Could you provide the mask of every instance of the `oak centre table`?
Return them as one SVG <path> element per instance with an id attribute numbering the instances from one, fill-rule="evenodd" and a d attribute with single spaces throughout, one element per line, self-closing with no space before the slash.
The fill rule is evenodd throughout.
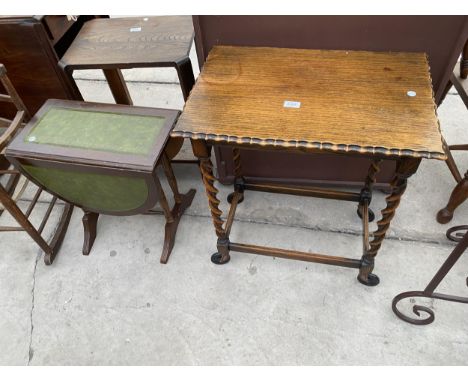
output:
<path id="1" fill-rule="evenodd" d="M 407 179 L 414 174 L 423 158 L 445 160 L 445 156 L 435 106 L 427 57 L 424 53 L 402 53 L 308 50 L 278 48 L 215 46 L 211 51 L 171 136 L 190 138 L 194 154 L 199 158 L 201 171 L 217 236 L 217 252 L 211 258 L 214 263 L 223 264 L 230 260 L 230 251 L 242 252 L 350 267 L 359 269 L 358 280 L 365 285 L 373 286 L 379 284 L 379 278 L 372 273 L 375 259 L 407 184 Z M 229 237 L 237 206 L 243 199 L 245 190 L 300 195 L 357 202 L 363 225 L 363 253 L 360 259 L 331 256 L 232 242 Z M 360 193 L 314 187 L 297 187 L 248 181 L 243 178 L 239 149 L 287 150 L 304 153 L 333 153 L 340 155 L 371 157 L 372 162 Z M 211 157 L 211 148 L 215 145 L 232 146 L 235 163 L 234 191 L 228 198 L 231 206 L 225 222 L 222 217 Z M 393 159 L 397 162 L 390 193 L 375 232 L 369 234 L 369 209 L 376 174 L 383 159 Z"/>

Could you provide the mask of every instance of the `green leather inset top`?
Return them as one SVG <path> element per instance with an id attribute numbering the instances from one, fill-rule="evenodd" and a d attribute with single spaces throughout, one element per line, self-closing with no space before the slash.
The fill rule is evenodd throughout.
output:
<path id="1" fill-rule="evenodd" d="M 25 138 L 26 142 L 102 151 L 126 154 L 148 155 L 155 140 L 165 121 L 164 117 L 145 116 L 80 110 L 61 108 L 52 108 L 44 114 L 36 125 Z"/>
<path id="2" fill-rule="evenodd" d="M 149 190 L 146 181 L 141 178 L 88 173 L 81 172 L 74 170 L 65 170 L 54 168 L 50 168 L 36 167 L 28 165 L 23 165 L 24 170 L 37 180 L 39 184 L 61 196 L 66 201 L 104 213 L 114 213 L 118 212 L 123 213 L 143 207 L 148 197 Z"/>

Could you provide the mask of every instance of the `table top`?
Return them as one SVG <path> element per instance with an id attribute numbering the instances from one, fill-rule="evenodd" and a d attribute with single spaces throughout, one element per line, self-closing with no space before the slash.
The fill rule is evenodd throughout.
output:
<path id="1" fill-rule="evenodd" d="M 180 112 L 176 110 L 159 109 L 118 105 L 59 100 L 48 100 L 21 132 L 12 140 L 7 149 L 7 155 L 39 159 L 85 164 L 103 167 L 138 170 L 152 172 L 163 150 L 172 128 Z"/>
<path id="2" fill-rule="evenodd" d="M 74 69 L 84 69 L 129 68 L 153 66 L 169 66 L 188 57 L 194 36 L 192 21 L 190 16 L 160 16 L 156 17 L 103 18 L 91 20 L 85 23 L 77 36 L 60 61 L 60 65 Z"/>
<path id="3" fill-rule="evenodd" d="M 408 156 L 426 158 L 445 159 L 433 95 L 427 58 L 424 53 L 304 50 L 279 48 L 215 46 L 211 51 L 186 104 L 183 112 L 171 135 L 196 139 L 202 139 L 221 144 L 255 145 L 276 148 L 294 148 L 317 152 L 321 151 L 368 154 L 396 157 Z"/>

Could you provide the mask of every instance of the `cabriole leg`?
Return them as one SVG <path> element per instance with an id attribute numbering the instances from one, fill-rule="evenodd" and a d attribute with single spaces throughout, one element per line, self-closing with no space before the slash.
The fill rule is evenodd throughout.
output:
<path id="1" fill-rule="evenodd" d="M 174 194 L 175 203 L 171 210 L 163 189 L 159 179 L 156 175 L 155 182 L 159 198 L 159 202 L 163 209 L 166 220 L 165 229 L 165 233 L 163 249 L 160 259 L 160 263 L 165 264 L 167 263 L 174 247 L 178 226 L 182 216 L 185 211 L 192 203 L 195 193 L 194 189 L 189 190 L 189 192 L 185 194 L 180 194 L 177 185 L 176 180 L 171 168 L 170 163 L 165 154 L 163 155 L 163 164 L 168 181 Z"/>

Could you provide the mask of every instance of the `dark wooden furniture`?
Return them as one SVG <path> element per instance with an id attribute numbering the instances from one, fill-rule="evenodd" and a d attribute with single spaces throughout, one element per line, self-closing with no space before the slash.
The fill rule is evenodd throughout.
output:
<path id="1" fill-rule="evenodd" d="M 194 154 L 198 157 L 218 240 L 217 244 L 218 252 L 212 256 L 213 263 L 224 264 L 230 260 L 230 250 L 337 265 L 359 269 L 359 281 L 367 285 L 377 285 L 380 279 L 372 273 L 375 258 L 385 236 L 410 176 L 415 173 L 422 158 L 445 159 L 433 97 L 427 57 L 420 53 L 392 53 L 215 46 L 211 51 L 183 112 L 171 136 L 191 138 Z M 363 218 L 363 254 L 361 260 L 316 254 L 231 242 L 229 237 L 237 206 L 243 199 L 245 190 L 300 195 L 351 201 L 356 202 Z M 313 153 L 341 155 L 344 159 L 354 157 L 368 157 L 371 163 L 361 193 L 308 187 L 295 187 L 251 181 L 244 178 L 241 160 L 243 153 L 240 149 L 281 150 L 305 154 Z M 233 151 L 236 178 L 234 184 L 234 193 L 229 196 L 231 207 L 225 223 L 222 218 L 210 155 L 212 146 L 225 146 Z M 376 177 L 383 159 L 396 160 L 396 170 L 391 183 L 391 191 L 375 232 L 368 234 L 369 206 Z"/>
<path id="2" fill-rule="evenodd" d="M 447 160 L 446 162 L 457 184 L 453 190 L 447 205 L 439 211 L 436 218 L 439 223 L 444 224 L 448 223 L 452 219 L 455 209 L 465 201 L 468 197 L 468 170 L 463 177 L 462 177 L 451 153 L 452 150 L 468 150 L 468 144 L 458 144 L 447 146 Z M 460 65 L 455 68 L 452 74 L 450 84 L 454 86 L 468 109 L 468 39 L 463 50 Z"/>
<path id="3" fill-rule="evenodd" d="M 180 194 L 165 147 L 169 134 L 180 112 L 176 110 L 160 109 L 70 101 L 48 100 L 25 128 L 10 144 L 6 152 L 7 158 L 29 178 L 53 194 L 83 209 L 85 213 L 83 219 L 85 234 L 83 254 L 88 255 L 95 239 L 98 214 L 129 215 L 150 212 L 157 202 L 162 206 L 166 220 L 165 239 L 161 262 L 166 263 L 173 247 L 178 224 L 184 211 L 192 202 L 196 190 L 191 190 L 186 194 Z M 174 196 L 175 204 L 170 208 L 156 171 L 158 165 L 163 167 Z"/>
<path id="4" fill-rule="evenodd" d="M 463 49 L 460 62 L 455 68 L 451 76 L 451 82 L 454 86 L 468 109 L 468 47 L 468 40 L 467 40 Z"/>
<path id="5" fill-rule="evenodd" d="M 451 240 L 459 242 L 443 264 L 423 291 L 408 291 L 395 296 L 392 302 L 392 310 L 399 318 L 409 323 L 417 325 L 426 325 L 432 323 L 435 317 L 434 313 L 430 308 L 415 304 L 412 309 L 413 313 L 419 318 L 412 318 L 401 312 L 397 305 L 399 301 L 408 298 L 421 297 L 455 302 L 468 304 L 468 297 L 457 296 L 440 293 L 435 293 L 436 288 L 438 287 L 448 273 L 467 249 L 468 245 L 468 225 L 453 227 L 447 231 L 447 237 Z M 426 318 L 421 318 L 421 312 L 427 313 Z M 468 287 L 468 276 L 465 281 Z"/>
<path id="6" fill-rule="evenodd" d="M 436 216 L 438 223 L 445 224 L 451 221 L 455 210 L 459 206 L 468 198 L 468 171 L 467 171 L 461 181 L 456 185 L 451 194 L 448 202 L 446 206 L 440 210 L 438 212 Z"/>
<path id="7" fill-rule="evenodd" d="M 105 75 L 116 102 L 120 104 L 132 105 L 132 101 L 122 75 L 120 69 L 155 67 L 174 67 L 177 71 L 184 98 L 186 100 L 194 83 L 194 77 L 189 54 L 193 38 L 193 29 L 191 18 L 187 16 L 169 16 L 165 17 L 141 17 L 102 19 L 97 19 L 87 22 L 59 62 L 70 82 L 74 83 L 72 75 L 74 70 L 83 69 L 102 69 Z M 74 93 L 75 99 L 82 99 L 80 92 L 75 84 Z"/>
<path id="8" fill-rule="evenodd" d="M 0 16 L 0 60 L 8 69 L 9 78 L 27 107 L 32 114 L 36 113 L 45 101 L 50 98 L 67 99 L 73 99 L 73 90 L 66 77 L 57 65 L 58 61 L 71 43 L 85 21 L 93 18 L 96 16 L 78 16 L 75 21 L 64 16 L 58 15 L 49 15 L 47 16 Z M 10 105 L 0 105 L 0 115 L 13 118 L 16 113 L 16 109 Z"/>
<path id="9" fill-rule="evenodd" d="M 71 205 L 65 204 L 58 224 L 52 239 L 48 242 L 40 235 L 45 227 L 58 198 L 54 197 L 50 203 L 38 228 L 34 227 L 29 218 L 43 190 L 40 186 L 25 212 L 20 209 L 16 203 L 16 199 L 20 196 L 27 183 L 19 191 L 16 191 L 20 178 L 20 172 L 11 168 L 4 155 L 5 148 L 10 141 L 23 125 L 23 120 L 29 120 L 30 116 L 28 110 L 19 96 L 7 75 L 5 67 L 0 63 L 0 82 L 6 90 L 8 94 L 0 94 L 0 101 L 11 103 L 18 110 L 15 116 L 11 121 L 7 118 L 0 118 L 0 160 L 2 164 L 0 171 L 0 177 L 8 177 L 4 187 L 0 182 L 0 202 L 3 208 L 10 213 L 20 226 L 0 226 L 0 232 L 26 231 L 45 253 L 44 260 L 47 265 L 52 264 L 62 242 L 66 232 L 73 209 Z M 4 210 L 0 210 L 0 215 L 3 211 Z"/>
<path id="10" fill-rule="evenodd" d="M 195 39 L 200 68 L 202 68 L 211 49 L 215 45 L 260 46 L 309 49 L 327 49 L 380 51 L 425 52 L 428 56 L 435 95 L 435 100 L 438 105 L 442 99 L 453 68 L 468 36 L 468 16 L 458 16 L 193 16 Z M 266 181 L 300 185 L 309 184 L 323 184 L 357 186 L 361 187 L 370 163 L 367 158 L 344 158 L 332 155 L 312 155 L 305 157 L 297 154 L 274 151 L 267 153 L 254 150 L 242 150 L 243 173 L 247 179 L 254 181 Z M 224 183 L 231 183 L 234 178 L 234 163 L 231 150 L 217 146 L 214 150 L 216 157 L 216 165 L 220 181 Z M 383 160 L 377 179 L 376 187 L 388 189 L 395 169 L 394 162 Z M 337 83 L 342 82 L 340 62 L 335 69 L 335 79 Z M 382 68 L 376 67 L 371 69 L 377 74 L 382 72 Z M 330 125 L 331 130 L 340 128 Z"/>

